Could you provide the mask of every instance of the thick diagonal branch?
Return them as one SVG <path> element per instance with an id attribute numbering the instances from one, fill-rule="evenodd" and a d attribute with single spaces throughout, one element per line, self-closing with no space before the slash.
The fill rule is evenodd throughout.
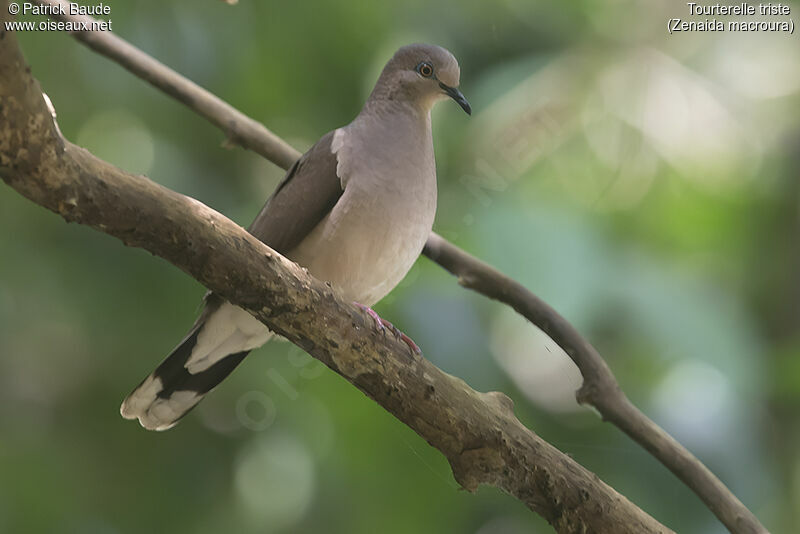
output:
<path id="1" fill-rule="evenodd" d="M 514 415 L 511 400 L 500 392 L 480 393 L 421 358 L 411 354 L 403 342 L 370 329 L 370 319 L 352 306 L 341 301 L 331 288 L 266 246 L 233 222 L 199 202 L 169 190 L 141 176 L 127 174 L 62 138 L 47 108 L 37 81 L 31 76 L 12 33 L 0 29 L 0 175 L 7 184 L 32 201 L 62 215 L 65 220 L 89 226 L 116 237 L 128 245 L 143 248 L 176 265 L 210 289 L 238 305 L 330 367 L 410 427 L 446 456 L 460 485 L 473 492 L 479 484 L 492 484 L 517 497 L 563 533 L 644 533 L 671 532 L 596 477 L 522 425 Z M 4 9 L 0 21 L 8 20 Z"/>
<path id="2" fill-rule="evenodd" d="M 712 472 L 689 451 L 646 416 L 628 400 L 602 357 L 563 317 L 521 285 L 509 279 L 434 233 L 428 240 L 424 254 L 461 279 L 464 286 L 511 306 L 560 345 L 580 369 L 584 382 L 577 394 L 579 402 L 593 406 L 604 418 L 622 430 L 642 446 L 683 481 L 734 534 L 766 533 L 765 529 L 758 520 Z M 75 32 L 74 37 L 183 103 L 225 131 L 230 141 L 255 151 L 281 167 L 288 168 L 300 154 L 263 126 L 110 32 Z M 65 4 L 64 0 L 38 0 L 40 4 Z M 90 20 L 90 17 L 63 16 L 62 20 Z"/>

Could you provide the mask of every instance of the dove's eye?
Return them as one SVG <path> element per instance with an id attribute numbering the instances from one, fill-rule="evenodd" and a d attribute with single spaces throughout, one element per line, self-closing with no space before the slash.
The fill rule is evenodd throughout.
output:
<path id="1" fill-rule="evenodd" d="M 424 77 L 428 78 L 433 75 L 433 67 L 430 63 L 426 62 L 422 62 L 417 65 L 416 69 L 419 74 Z"/>

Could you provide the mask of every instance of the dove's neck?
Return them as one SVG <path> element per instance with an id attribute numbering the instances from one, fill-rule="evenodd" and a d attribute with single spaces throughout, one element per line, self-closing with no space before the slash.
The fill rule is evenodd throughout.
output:
<path id="1" fill-rule="evenodd" d="M 351 175 L 369 176 L 384 183 L 387 188 L 420 187 L 435 196 L 435 162 L 432 138 L 430 114 L 397 101 L 387 102 L 371 101 L 353 121 L 334 137 L 333 148 L 339 158 L 339 170 Z M 370 154 L 369 158 L 356 154 L 348 154 L 348 147 L 353 147 Z"/>

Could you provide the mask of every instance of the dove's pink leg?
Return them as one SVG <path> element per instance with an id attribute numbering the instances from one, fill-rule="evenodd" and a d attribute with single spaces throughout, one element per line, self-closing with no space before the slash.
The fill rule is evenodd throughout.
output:
<path id="1" fill-rule="evenodd" d="M 389 321 L 381 318 L 376 312 L 369 307 L 357 302 L 352 303 L 368 314 L 374 321 L 377 329 L 382 332 L 385 333 L 386 328 L 390 329 L 394 335 L 408 346 L 414 354 L 421 355 L 421 350 L 417 344 L 412 339 L 397 328 Z"/>

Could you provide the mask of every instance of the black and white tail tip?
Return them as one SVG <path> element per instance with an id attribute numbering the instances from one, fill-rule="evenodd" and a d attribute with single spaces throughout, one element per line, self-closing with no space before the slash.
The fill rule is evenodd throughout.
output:
<path id="1" fill-rule="evenodd" d="M 201 328 L 196 328 L 123 402 L 120 409 L 121 416 L 127 419 L 137 419 L 142 426 L 149 430 L 163 431 L 172 427 L 185 415 L 200 402 L 202 398 L 232 372 L 248 353 L 248 350 L 223 356 L 209 366 L 199 370 L 189 362 Z"/>

